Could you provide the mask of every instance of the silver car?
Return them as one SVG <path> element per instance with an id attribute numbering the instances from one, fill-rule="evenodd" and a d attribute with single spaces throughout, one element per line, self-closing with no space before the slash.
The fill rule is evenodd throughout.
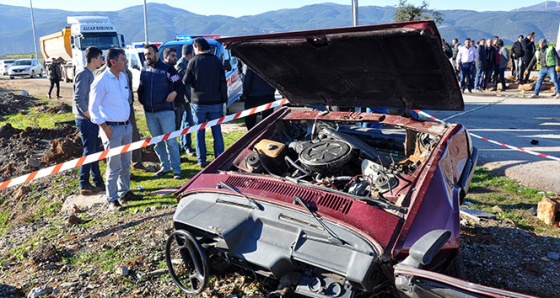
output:
<path id="1" fill-rule="evenodd" d="M 8 74 L 11 80 L 15 78 L 13 77 L 20 76 L 28 76 L 30 79 L 37 75 L 42 77 L 43 73 L 43 68 L 41 64 L 35 59 L 18 59 L 13 62 L 9 69 Z"/>
<path id="2" fill-rule="evenodd" d="M 0 74 L 3 75 L 8 75 L 8 72 L 9 68 L 14 61 L 14 59 L 3 59 L 5 60 L 0 60 Z"/>

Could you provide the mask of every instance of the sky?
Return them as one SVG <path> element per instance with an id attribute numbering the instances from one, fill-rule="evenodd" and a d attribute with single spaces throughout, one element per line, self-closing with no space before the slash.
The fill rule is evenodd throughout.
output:
<path id="1" fill-rule="evenodd" d="M 197 0 L 193 1 L 181 0 L 145 0 L 148 3 L 162 3 L 198 14 L 205 15 L 212 15 L 216 14 L 237 17 L 245 15 L 254 15 L 269 11 L 290 8 L 298 8 L 307 5 L 329 2 L 346 5 L 351 5 L 353 1 L 349 0 L 342 1 L 338 0 L 250 0 Z M 33 8 L 52 9 L 61 9 L 69 11 L 116 11 L 130 6 L 143 5 L 144 0 L 40 0 L 0 0 L 0 4 L 28 7 L 32 4 Z M 426 0 L 430 8 L 436 10 L 462 9 L 480 11 L 507 11 L 522 7 L 530 6 L 544 2 L 544 0 L 516 0 L 500 1 L 478 0 L 455 1 L 447 0 Z M 358 6 L 396 6 L 399 0 L 358 0 Z M 422 4 L 422 0 L 408 0 L 407 3 L 418 6 Z"/>

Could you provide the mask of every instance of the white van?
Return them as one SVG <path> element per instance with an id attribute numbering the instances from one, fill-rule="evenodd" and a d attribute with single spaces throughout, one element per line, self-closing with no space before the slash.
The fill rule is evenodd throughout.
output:
<path id="1" fill-rule="evenodd" d="M 140 75 L 142 69 L 146 62 L 144 55 L 145 50 L 142 45 L 139 47 L 134 45 L 126 48 L 125 51 L 126 57 L 128 61 L 128 68 L 132 74 L 132 79 L 133 91 L 137 90 L 139 85 Z"/>

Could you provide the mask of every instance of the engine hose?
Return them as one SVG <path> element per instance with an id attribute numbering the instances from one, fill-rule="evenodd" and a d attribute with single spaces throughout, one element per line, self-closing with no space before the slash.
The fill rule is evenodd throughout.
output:
<path id="1" fill-rule="evenodd" d="M 311 173 L 299 165 L 294 162 L 289 156 L 285 156 L 284 158 L 287 163 L 288 163 L 297 169 L 302 172 L 306 175 L 310 175 Z"/>

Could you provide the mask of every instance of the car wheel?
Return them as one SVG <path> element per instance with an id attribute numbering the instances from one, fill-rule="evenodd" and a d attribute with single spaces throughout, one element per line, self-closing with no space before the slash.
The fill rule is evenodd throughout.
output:
<path id="1" fill-rule="evenodd" d="M 10 79 L 14 79 L 14 77 L 12 76 L 10 76 Z"/>
<path id="2" fill-rule="evenodd" d="M 42 78 L 43 76 L 42 70 L 39 74 L 40 75 L 38 76 Z"/>
<path id="3" fill-rule="evenodd" d="M 30 78 L 33 78 L 35 75 L 33 70 L 32 69 L 30 76 Z"/>
<path id="4" fill-rule="evenodd" d="M 205 251 L 194 236 L 190 233 L 184 230 L 177 230 L 172 232 L 167 240 L 165 253 L 167 266 L 172 279 L 177 286 L 183 291 L 188 294 L 197 294 L 201 293 L 208 283 L 209 271 L 208 262 Z"/>
<path id="5" fill-rule="evenodd" d="M 453 260 L 447 270 L 447 275 L 460 279 L 464 279 L 466 278 L 464 262 L 461 251 L 459 251 L 459 253 L 457 257 Z"/>

